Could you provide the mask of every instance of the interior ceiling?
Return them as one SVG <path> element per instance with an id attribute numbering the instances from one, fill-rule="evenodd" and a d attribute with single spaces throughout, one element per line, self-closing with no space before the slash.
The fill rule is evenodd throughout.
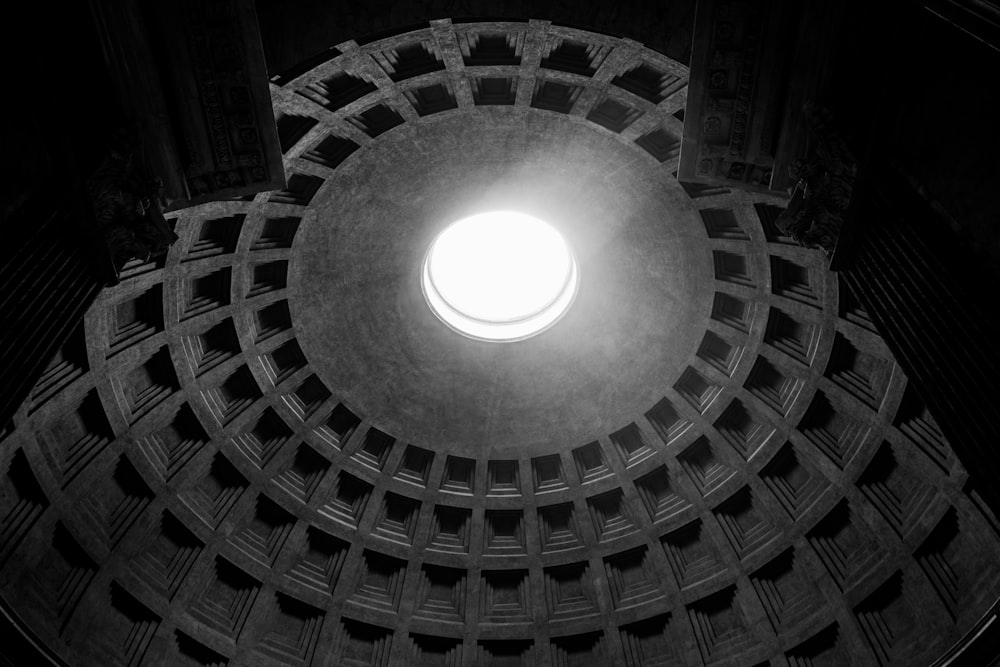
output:
<path id="1" fill-rule="evenodd" d="M 529 17 L 541 18 L 559 25 L 568 25 L 629 38 L 686 65 L 690 56 L 696 0 L 621 0 L 611 3 L 600 0 L 502 0 L 379 0 L 363 3 L 331 3 L 325 0 L 256 0 L 254 4 L 260 21 L 262 43 L 269 70 L 278 74 L 298 68 L 332 46 L 347 42 L 409 31 L 406 26 L 425 27 L 428 20 L 449 17 L 456 22 L 490 17 L 495 20 L 523 20 Z"/>
<path id="2" fill-rule="evenodd" d="M 687 68 L 633 42 L 543 23 L 456 23 L 444 20 L 419 30 L 363 45 L 272 89 L 289 179 L 287 190 L 179 211 L 174 222 L 180 239 L 162 261 L 132 264 L 120 285 L 106 290 L 47 372 L 3 439 L 0 499 L 0 590 L 6 603 L 53 652 L 72 665 L 460 664 L 924 664 L 960 638 L 998 596 L 997 540 L 976 497 L 962 491 L 967 476 L 867 318 L 817 253 L 795 246 L 769 223 L 779 202 L 765 196 L 680 185 L 675 178 Z M 449 331 L 425 307 L 417 280 L 424 251 L 441 227 L 471 212 L 511 206 L 557 225 L 573 246 L 583 275 L 579 299 L 562 322 L 536 338 L 506 346 L 473 341 Z M 558 50 L 567 39 L 588 48 Z"/>
<path id="3" fill-rule="evenodd" d="M 711 305 L 712 262 L 702 240 L 705 231 L 688 197 L 673 178 L 636 145 L 590 129 L 586 120 L 558 114 L 530 113 L 513 105 L 488 114 L 476 106 L 430 117 L 419 129 L 419 144 L 408 133 L 389 134 L 352 158 L 349 168 L 336 171 L 315 199 L 300 228 L 289 267 L 289 303 L 303 352 L 328 388 L 388 431 L 419 445 L 455 454 L 514 458 L 529 453 L 544 454 L 592 440 L 634 420 L 636 406 L 651 406 L 701 342 Z M 580 263 L 582 285 L 572 310 L 553 331 L 514 345 L 489 344 L 458 337 L 432 314 L 421 293 L 419 276 L 422 260 L 434 237 L 450 223 L 477 211 L 517 209 L 549 221 L 565 234 Z"/>

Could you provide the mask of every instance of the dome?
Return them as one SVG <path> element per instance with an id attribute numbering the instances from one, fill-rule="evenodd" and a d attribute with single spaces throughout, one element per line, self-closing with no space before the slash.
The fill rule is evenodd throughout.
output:
<path id="1" fill-rule="evenodd" d="M 819 252 L 798 246 L 772 224 L 783 198 L 677 181 L 687 66 L 633 41 L 546 22 L 439 22 L 388 37 L 341 45 L 340 54 L 271 86 L 288 181 L 285 190 L 178 210 L 171 219 L 179 239 L 162 262 L 131 263 L 118 286 L 104 290 L 78 330 L 47 370 L 3 440 L 0 502 L 0 596 L 32 633 L 66 664 L 453 665 L 926 664 L 959 641 L 1000 594 L 997 537 L 987 510 L 965 486 L 968 475 L 866 313 Z M 506 345 L 458 333 L 428 306 L 423 279 L 432 242 L 456 220 L 509 209 L 544 221 L 564 238 L 577 285 L 570 308 L 542 331 Z"/>

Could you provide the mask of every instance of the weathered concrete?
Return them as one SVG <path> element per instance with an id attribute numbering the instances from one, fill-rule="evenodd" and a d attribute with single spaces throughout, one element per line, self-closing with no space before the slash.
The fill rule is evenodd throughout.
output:
<path id="1" fill-rule="evenodd" d="M 292 251 L 290 300 L 300 343 L 326 384 L 390 433 L 397 433 L 419 445 L 463 452 L 473 456 L 550 450 L 594 439 L 634 420 L 636 406 L 652 406 L 677 377 L 701 339 L 709 313 L 713 279 L 710 253 L 704 247 L 704 230 L 691 202 L 666 171 L 656 168 L 638 147 L 630 148 L 565 116 L 532 110 L 488 114 L 476 107 L 380 140 L 333 176 L 315 207 L 318 214 L 301 228 Z M 578 298 L 567 315 L 549 331 L 523 342 L 501 344 L 472 341 L 450 330 L 433 316 L 420 293 L 419 274 L 422 259 L 434 236 L 447 224 L 474 212 L 505 208 L 521 210 L 551 222 L 566 236 L 580 262 L 581 282 Z"/>

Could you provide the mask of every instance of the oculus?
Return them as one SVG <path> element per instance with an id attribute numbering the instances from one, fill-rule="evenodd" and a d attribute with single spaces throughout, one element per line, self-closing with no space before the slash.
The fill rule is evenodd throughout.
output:
<path id="1" fill-rule="evenodd" d="M 438 318 L 455 331 L 474 339 L 498 342 L 514 342 L 539 334 L 557 322 L 572 304 L 578 287 L 579 271 L 570 248 L 563 238 L 551 225 L 526 214 L 510 211 L 494 211 L 474 215 L 455 222 L 443 230 L 434 240 L 424 258 L 421 275 L 422 290 L 427 303 Z"/>

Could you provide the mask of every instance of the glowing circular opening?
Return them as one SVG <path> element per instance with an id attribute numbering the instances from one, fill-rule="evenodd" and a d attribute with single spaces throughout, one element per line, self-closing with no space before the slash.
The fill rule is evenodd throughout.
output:
<path id="1" fill-rule="evenodd" d="M 538 334 L 554 324 L 568 309 L 575 296 L 578 283 L 578 270 L 569 246 L 555 229 L 539 219 L 518 212 L 498 211 L 474 215 L 455 222 L 437 236 L 425 257 L 422 272 L 422 290 L 431 310 L 448 326 L 469 337 L 491 341 L 516 341 Z"/>

